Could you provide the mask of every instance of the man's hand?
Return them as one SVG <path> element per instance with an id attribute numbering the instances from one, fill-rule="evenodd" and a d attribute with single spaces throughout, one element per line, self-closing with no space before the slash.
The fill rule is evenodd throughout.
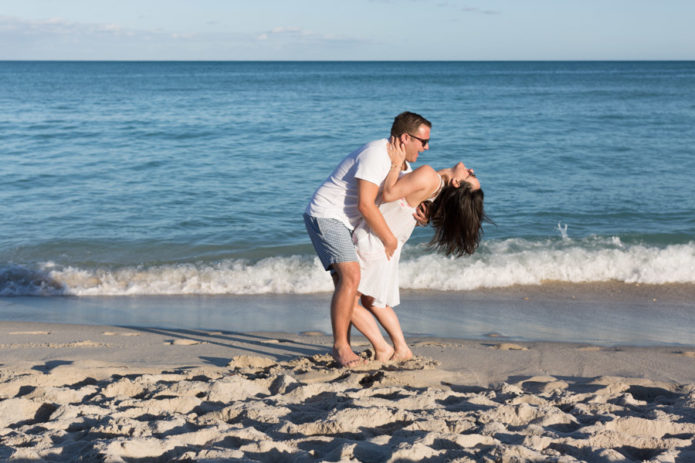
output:
<path id="1" fill-rule="evenodd" d="M 371 229 L 379 238 L 383 244 L 387 258 L 390 259 L 394 253 L 398 245 L 398 241 L 388 226 L 375 202 L 378 192 L 378 185 L 363 179 L 357 179 L 358 183 L 358 209 Z"/>
<path id="2" fill-rule="evenodd" d="M 430 208 L 432 203 L 429 201 L 423 201 L 417 208 L 415 213 L 413 215 L 416 221 L 418 226 L 425 226 L 429 223 L 430 217 L 429 218 L 430 212 Z"/>

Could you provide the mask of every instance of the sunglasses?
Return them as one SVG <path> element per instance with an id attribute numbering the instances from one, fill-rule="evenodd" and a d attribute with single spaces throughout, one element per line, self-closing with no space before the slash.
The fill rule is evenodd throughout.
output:
<path id="1" fill-rule="evenodd" d="M 413 135 L 409 133 L 408 134 L 409 136 L 420 141 L 423 147 L 423 148 L 430 143 L 430 139 L 424 139 Z"/>

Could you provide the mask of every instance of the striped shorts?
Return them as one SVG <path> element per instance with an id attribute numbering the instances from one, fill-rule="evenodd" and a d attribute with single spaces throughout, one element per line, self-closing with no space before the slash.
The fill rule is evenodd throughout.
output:
<path id="1" fill-rule="evenodd" d="M 326 218 L 318 218 L 310 216 L 305 213 L 304 216 L 305 225 L 314 247 L 322 264 L 327 271 L 333 263 L 352 262 L 358 262 L 357 256 L 350 231 L 342 222 L 336 219 Z"/>

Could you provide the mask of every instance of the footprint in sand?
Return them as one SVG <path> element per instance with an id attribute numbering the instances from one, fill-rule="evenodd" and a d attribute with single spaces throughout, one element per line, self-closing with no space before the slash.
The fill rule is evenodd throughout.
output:
<path id="1" fill-rule="evenodd" d="M 109 336 L 139 336 L 139 333 L 129 332 L 113 332 L 107 331 L 102 333 L 102 335 Z"/>
<path id="2" fill-rule="evenodd" d="M 304 331 L 299 333 L 299 334 L 303 336 L 323 336 L 326 334 L 320 331 Z"/>
<path id="3" fill-rule="evenodd" d="M 437 342 L 429 341 L 421 341 L 413 343 L 413 346 L 418 347 L 428 347 L 426 346 L 434 347 L 438 347 L 442 348 L 445 347 L 445 344 Z"/>
<path id="4" fill-rule="evenodd" d="M 96 342 L 89 340 L 85 340 L 83 341 L 79 341 L 65 344 L 66 346 L 71 347 L 108 347 L 108 345 L 103 343 Z"/>
<path id="5" fill-rule="evenodd" d="M 86 348 L 107 347 L 111 347 L 109 344 L 91 341 L 92 340 L 82 340 L 84 341 L 79 341 L 64 343 L 52 343 L 37 345 L 35 346 L 47 347 L 52 349 L 73 348 Z"/>
<path id="6" fill-rule="evenodd" d="M 228 365 L 229 368 L 252 368 L 261 369 L 269 367 L 275 365 L 276 361 L 267 357 L 253 356 L 240 355 L 232 358 Z"/>
<path id="7" fill-rule="evenodd" d="M 201 344 L 201 342 L 196 340 L 190 339 L 178 339 L 174 340 L 168 340 L 164 342 L 164 344 L 169 345 L 177 345 L 188 346 L 192 345 Z"/>
<path id="8" fill-rule="evenodd" d="M 290 343 L 294 343 L 295 341 L 289 339 L 285 339 L 279 338 L 281 339 L 266 339 L 261 341 L 262 343 L 271 344 Z"/>
<path id="9" fill-rule="evenodd" d="M 527 347 L 516 344 L 510 343 L 499 343 L 501 344 L 487 345 L 487 346 L 496 350 L 501 350 L 508 351 L 512 350 L 517 351 L 525 351 L 529 349 Z"/>
<path id="10" fill-rule="evenodd" d="M 11 332 L 8 334 L 13 335 L 48 335 L 52 334 L 48 331 L 14 331 L 16 332 Z"/>

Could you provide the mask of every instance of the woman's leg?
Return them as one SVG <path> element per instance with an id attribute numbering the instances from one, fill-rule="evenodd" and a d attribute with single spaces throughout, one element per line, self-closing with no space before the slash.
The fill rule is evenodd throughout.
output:
<path id="1" fill-rule="evenodd" d="M 408 360 L 413 357 L 413 353 L 409 348 L 405 340 L 400 324 L 399 320 L 395 312 L 390 306 L 380 307 L 374 306 L 374 299 L 367 296 L 362 296 L 361 300 L 363 305 L 376 317 L 380 324 L 384 327 L 392 341 L 395 351 L 390 359 L 396 361 Z"/>
<path id="2" fill-rule="evenodd" d="M 375 351 L 376 360 L 381 361 L 389 361 L 394 354 L 394 349 L 387 343 L 382 334 L 380 329 L 371 313 L 357 302 L 353 310 L 351 322 L 369 341 L 372 345 Z"/>

